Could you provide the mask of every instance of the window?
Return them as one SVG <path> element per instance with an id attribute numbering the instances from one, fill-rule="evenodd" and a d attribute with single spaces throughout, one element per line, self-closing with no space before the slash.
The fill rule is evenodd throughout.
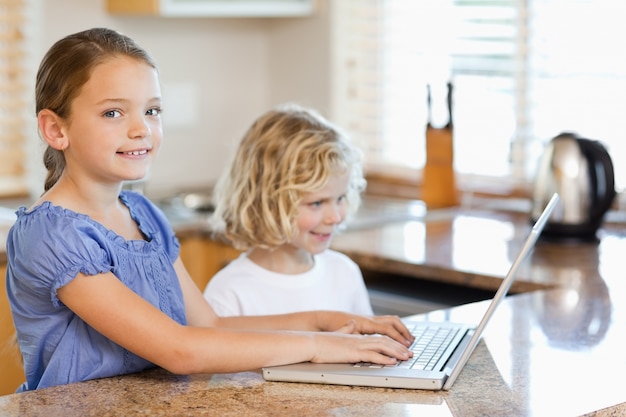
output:
<path id="1" fill-rule="evenodd" d="M 433 125 L 446 124 L 445 87 L 447 80 L 453 83 L 453 104 L 455 171 L 466 180 L 491 180 L 497 183 L 530 184 L 544 144 L 562 131 L 575 132 L 584 137 L 599 140 L 607 146 L 615 166 L 617 189 L 626 187 L 626 141 L 619 122 L 626 113 L 626 66 L 621 62 L 626 48 L 626 31 L 620 23 L 626 18 L 626 8 L 618 0 L 339 0 L 333 4 L 336 68 L 339 75 L 336 80 L 333 118 L 350 132 L 366 151 L 369 170 L 419 170 L 425 162 L 425 129 L 427 121 L 426 85 L 433 90 Z"/>
<path id="2" fill-rule="evenodd" d="M 26 104 L 24 97 L 26 88 L 23 79 L 25 71 L 24 34 L 22 29 L 24 24 L 24 8 L 23 1 L 17 0 L 0 0 L 0 7 L 0 196 L 4 196 L 23 193 L 26 189 L 25 180 L 25 158 L 23 147 L 25 142 L 24 127 Z"/>

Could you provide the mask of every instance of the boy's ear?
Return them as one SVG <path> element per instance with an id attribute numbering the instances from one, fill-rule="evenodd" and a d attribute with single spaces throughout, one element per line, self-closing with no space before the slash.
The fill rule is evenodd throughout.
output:
<path id="1" fill-rule="evenodd" d="M 63 150 L 67 148 L 69 144 L 68 138 L 65 135 L 63 127 L 64 121 L 54 111 L 47 109 L 43 109 L 38 114 L 38 124 L 39 130 L 44 141 L 53 148 L 59 150 Z"/>

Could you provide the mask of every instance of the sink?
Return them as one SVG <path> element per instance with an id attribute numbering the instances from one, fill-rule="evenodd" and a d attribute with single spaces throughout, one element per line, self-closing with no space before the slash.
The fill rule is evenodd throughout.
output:
<path id="1" fill-rule="evenodd" d="M 213 201 L 212 190 L 211 188 L 202 188 L 204 189 L 183 190 L 158 198 L 154 198 L 153 200 L 157 205 L 175 210 L 177 209 L 188 210 L 205 213 L 212 213 L 215 208 Z"/>
<path id="2" fill-rule="evenodd" d="M 213 202 L 212 196 L 208 193 L 193 192 L 185 194 L 179 196 L 182 205 L 190 209 L 198 211 L 211 213 L 215 210 L 215 206 Z"/>

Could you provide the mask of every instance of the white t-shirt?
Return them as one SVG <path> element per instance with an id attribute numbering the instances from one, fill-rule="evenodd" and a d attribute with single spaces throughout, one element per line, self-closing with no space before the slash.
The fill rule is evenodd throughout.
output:
<path id="1" fill-rule="evenodd" d="M 204 296 L 219 316 L 279 314 L 313 310 L 333 310 L 371 316 L 373 313 L 368 294 L 358 265 L 344 254 L 330 250 L 326 250 L 320 254 L 314 256 L 315 266 L 305 273 L 292 275 L 276 273 L 265 269 L 253 262 L 243 253 L 220 271 L 210 280 L 204 291 Z"/>

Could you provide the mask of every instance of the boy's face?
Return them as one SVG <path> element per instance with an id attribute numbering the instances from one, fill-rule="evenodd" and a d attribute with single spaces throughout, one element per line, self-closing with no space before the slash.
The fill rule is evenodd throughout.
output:
<path id="1" fill-rule="evenodd" d="M 339 226 L 345 219 L 348 207 L 346 197 L 349 184 L 349 171 L 342 174 L 331 176 L 325 186 L 318 191 L 304 194 L 303 198 L 298 208 L 297 224 L 298 228 L 298 234 L 290 244 L 312 254 L 320 253 L 329 248 L 333 235 L 337 232 Z"/>

